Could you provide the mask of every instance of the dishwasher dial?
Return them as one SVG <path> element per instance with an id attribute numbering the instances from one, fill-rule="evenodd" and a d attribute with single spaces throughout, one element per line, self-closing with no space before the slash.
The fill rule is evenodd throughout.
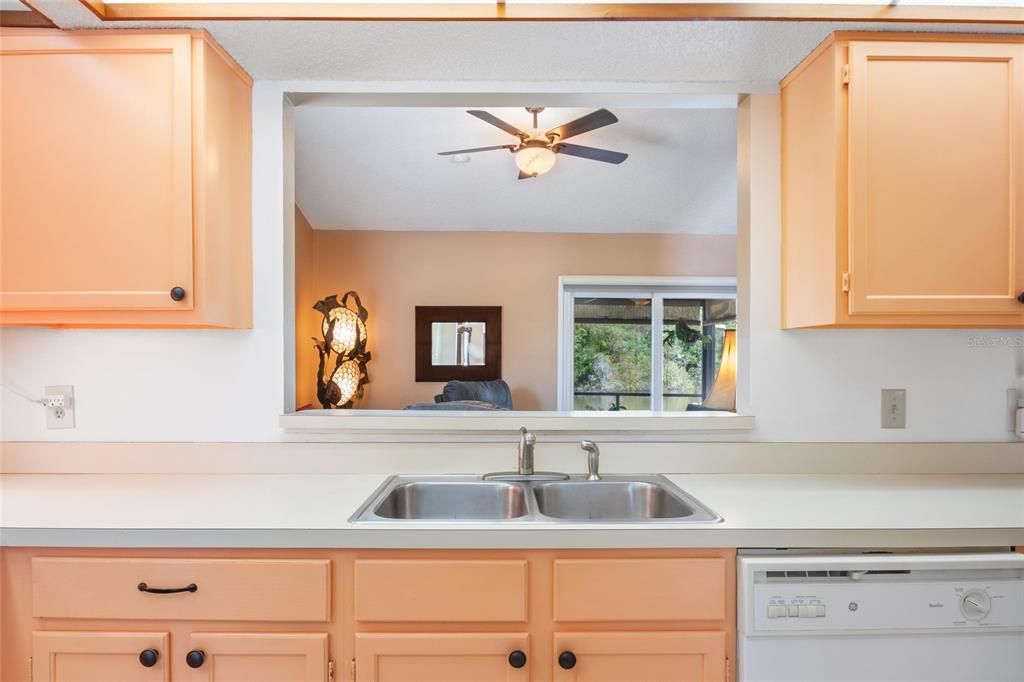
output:
<path id="1" fill-rule="evenodd" d="M 981 620 L 990 614 L 991 606 L 991 599 L 987 592 L 983 590 L 971 590 L 963 595 L 961 602 L 961 610 L 964 616 L 970 620 Z"/>

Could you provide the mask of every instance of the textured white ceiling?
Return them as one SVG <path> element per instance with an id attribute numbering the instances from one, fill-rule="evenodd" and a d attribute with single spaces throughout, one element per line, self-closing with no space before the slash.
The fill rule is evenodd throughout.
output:
<path id="1" fill-rule="evenodd" d="M 578 232 L 674 232 L 734 234 L 736 225 L 736 115 L 734 109 L 613 109 L 621 122 L 572 138 L 574 143 L 626 152 L 631 156 L 619 166 L 559 155 L 555 168 L 540 178 L 519 181 L 512 154 L 503 150 L 474 154 L 468 163 L 456 163 L 436 152 L 465 148 L 513 143 L 516 138 L 465 113 L 464 108 L 395 108 L 299 106 L 295 114 L 297 204 L 318 229 L 491 230 Z M 546 109 L 540 116 L 540 128 L 548 129 L 587 113 L 590 109 Z M 491 112 L 522 129 L 530 128 L 530 116 L 522 109 L 487 108 Z"/>
<path id="2" fill-rule="evenodd" d="M 979 31 L 972 26 L 802 22 L 623 22 L 529 22 L 220 21 L 214 22 L 115 22 L 104 26 L 118 28 L 145 26 L 206 28 L 256 79 L 368 81 L 543 81 L 702 84 L 706 92 L 746 92 L 772 90 L 786 73 L 833 30 L 853 29 Z M 34 0 L 33 4 L 63 28 L 96 28 L 102 25 L 78 0 Z M 989 32 L 1024 32 L 1024 26 L 984 27 Z"/>

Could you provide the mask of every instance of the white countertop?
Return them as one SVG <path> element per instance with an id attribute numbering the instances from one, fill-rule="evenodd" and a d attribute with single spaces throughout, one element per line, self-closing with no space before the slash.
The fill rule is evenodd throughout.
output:
<path id="1" fill-rule="evenodd" d="M 719 524 L 654 523 L 633 524 L 494 522 L 351 524 L 347 520 L 385 479 L 387 475 L 305 474 L 186 475 L 180 474 L 28 474 L 0 476 L 0 545 L 68 547 L 411 547 L 454 548 L 545 547 L 928 547 L 1024 545 L 1024 475 L 819 475 L 767 474 L 669 475 L 671 480 L 724 518 Z"/>

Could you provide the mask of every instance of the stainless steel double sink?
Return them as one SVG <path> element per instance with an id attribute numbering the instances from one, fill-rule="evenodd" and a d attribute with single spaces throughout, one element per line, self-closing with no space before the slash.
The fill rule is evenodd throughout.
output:
<path id="1" fill-rule="evenodd" d="M 479 476 L 399 476 L 391 476 L 352 516 L 351 522 L 494 522 L 583 523 L 718 523 L 721 518 L 662 475 L 607 475 L 596 481 L 576 478 L 560 481 L 500 481 L 484 480 Z"/>

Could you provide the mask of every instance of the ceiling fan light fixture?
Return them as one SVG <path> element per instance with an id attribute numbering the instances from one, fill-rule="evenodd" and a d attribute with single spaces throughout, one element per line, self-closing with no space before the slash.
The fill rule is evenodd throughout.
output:
<path id="1" fill-rule="evenodd" d="M 515 152 L 515 163 L 519 170 L 525 174 L 533 176 L 538 176 L 547 173 L 554 167 L 556 160 L 556 155 L 548 146 L 534 145 L 526 145 Z"/>
<path id="2" fill-rule="evenodd" d="M 554 167 L 558 154 L 617 165 L 622 163 L 628 158 L 628 154 L 566 142 L 564 140 L 619 122 L 609 110 L 600 109 L 545 132 L 538 127 L 538 115 L 544 108 L 526 107 L 533 118 L 533 126 L 527 132 L 483 110 L 467 110 L 468 114 L 517 138 L 517 143 L 440 152 L 439 155 L 452 157 L 454 162 L 459 162 L 455 157 L 486 151 L 505 150 L 512 152 L 519 172 L 518 180 L 535 178 L 548 172 Z"/>

